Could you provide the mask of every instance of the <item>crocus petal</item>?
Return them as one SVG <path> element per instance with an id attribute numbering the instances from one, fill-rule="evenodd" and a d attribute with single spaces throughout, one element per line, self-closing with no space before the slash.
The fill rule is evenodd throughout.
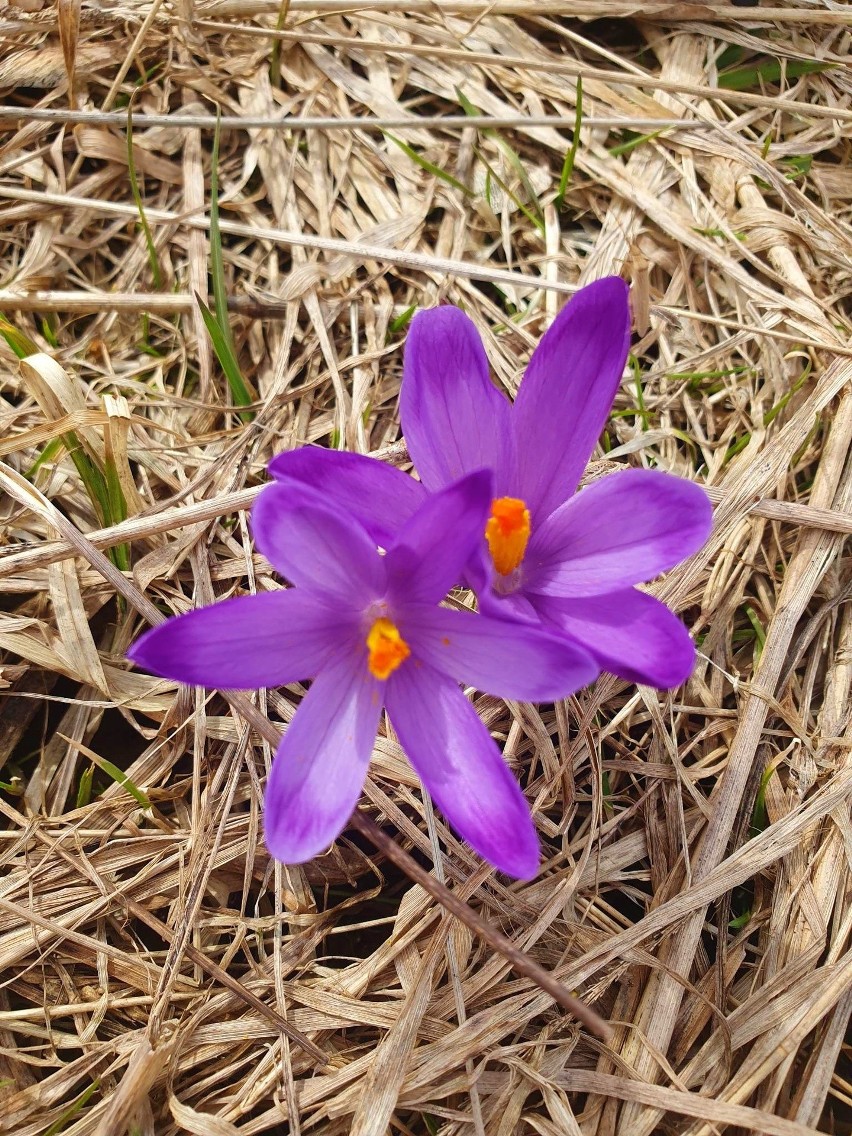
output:
<path id="1" fill-rule="evenodd" d="M 307 679 L 319 672 L 355 632 L 337 612 L 293 589 L 231 599 L 172 618 L 142 635 L 128 651 L 128 656 L 136 665 L 155 674 L 188 684 L 217 688 L 250 689 L 278 686 Z"/>
<path id="2" fill-rule="evenodd" d="M 294 584 L 332 597 L 348 606 L 362 606 L 385 591 L 386 580 L 383 562 L 373 541 L 362 527 L 341 508 L 320 504 L 316 490 L 305 489 L 294 482 L 278 482 L 266 486 L 252 508 L 251 523 L 256 545 L 280 573 Z"/>
<path id="3" fill-rule="evenodd" d="M 537 611 L 531 600 L 520 591 L 504 593 L 499 592 L 492 587 L 477 591 L 478 610 L 484 615 L 493 617 L 504 621 L 509 620 L 531 623 L 535 626 L 542 621 Z"/>
<path id="4" fill-rule="evenodd" d="M 426 497 L 426 490 L 415 478 L 388 464 L 363 455 L 305 446 L 278 454 L 269 465 L 269 473 L 278 481 L 294 481 L 308 486 L 322 496 L 330 506 L 345 511 L 359 522 L 379 545 L 387 548 L 400 529 Z"/>
<path id="5" fill-rule="evenodd" d="M 337 661 L 318 675 L 297 711 L 275 755 L 266 790 L 264 814 L 265 840 L 270 853 L 284 863 L 302 863 L 325 851 L 343 829 L 356 806 L 369 763 L 382 706 L 382 685 L 367 670 L 365 653 Z"/>
<path id="6" fill-rule="evenodd" d="M 553 634 L 536 625 L 517 623 L 463 611 L 425 607 L 406 613 L 401 629 L 415 656 L 449 676 L 497 696 L 523 701 L 553 701 L 567 696 L 597 678 L 600 668 L 586 649 L 562 636 Z"/>
<path id="7" fill-rule="evenodd" d="M 538 842 L 527 804 L 518 784 L 501 757 L 501 753 L 472 706 L 455 682 L 426 665 L 400 667 L 387 683 L 386 704 L 390 719 L 412 764 L 437 805 L 458 832 L 480 855 L 507 874 L 527 880 L 536 874 L 539 858 Z"/>
<path id="8" fill-rule="evenodd" d="M 632 588 L 604 595 L 570 600 L 536 596 L 538 610 L 543 621 L 552 623 L 582 643 L 594 656 L 602 669 L 628 681 L 665 689 L 677 687 L 687 680 L 694 666 L 695 648 L 686 628 L 670 609 L 653 597 Z"/>
<path id="9" fill-rule="evenodd" d="M 512 415 L 518 474 L 516 495 L 525 500 L 535 523 L 544 519 L 572 495 L 601 433 L 620 383 L 629 347 L 630 325 L 627 285 L 614 276 L 597 281 L 578 292 L 562 310 L 537 346 L 519 388 Z"/>
<path id="10" fill-rule="evenodd" d="M 509 460 L 507 449 L 510 443 L 510 403 L 491 383 L 487 358 L 475 326 L 463 312 L 449 305 L 418 313 L 413 319 L 406 341 L 400 403 L 401 427 L 422 483 L 430 490 L 437 490 L 468 473 L 486 468 L 496 471 L 499 492 L 502 473 Z"/>
<path id="11" fill-rule="evenodd" d="M 402 529 L 393 545 L 389 548 L 385 561 L 391 595 L 408 603 L 439 603 L 451 588 L 460 583 L 466 567 L 480 548 L 484 546 L 483 536 L 490 507 L 492 478 L 489 471 L 478 471 L 427 497 L 424 503 Z"/>
<path id="12" fill-rule="evenodd" d="M 705 491 L 695 483 L 653 470 L 624 470 L 592 484 L 563 505 L 533 534 L 523 567 L 525 592 L 576 598 L 615 591 L 648 580 L 685 559 L 705 543 L 712 525 L 712 508 Z"/>

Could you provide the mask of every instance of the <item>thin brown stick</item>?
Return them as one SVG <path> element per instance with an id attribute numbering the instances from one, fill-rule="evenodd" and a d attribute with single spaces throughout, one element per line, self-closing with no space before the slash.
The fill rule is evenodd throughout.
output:
<path id="1" fill-rule="evenodd" d="M 551 127 L 563 130 L 574 122 L 563 115 L 478 115 L 455 115 L 370 117 L 366 116 L 318 117 L 254 115 L 223 115 L 218 121 L 221 130 L 281 129 L 286 130 L 374 130 L 399 129 L 407 127 L 449 129 L 475 128 L 492 129 L 523 127 Z M 84 110 L 60 107 L 40 108 L 24 108 L 0 104 L 0 122 L 20 120 L 127 127 L 127 112 Z M 717 129 L 716 124 L 697 118 L 679 120 L 661 117 L 623 116 L 590 116 L 583 119 L 584 128 L 660 130 Z M 133 129 L 137 131 L 152 127 L 216 129 L 216 116 L 185 113 L 164 114 L 141 113 L 133 115 Z M 264 36 L 269 37 L 268 29 L 255 29 Z"/>

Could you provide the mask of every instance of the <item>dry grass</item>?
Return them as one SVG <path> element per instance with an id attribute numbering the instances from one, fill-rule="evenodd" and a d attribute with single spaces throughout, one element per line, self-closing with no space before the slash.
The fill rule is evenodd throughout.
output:
<path id="1" fill-rule="evenodd" d="M 0 592 L 0 812 L 0 1130 L 21 1136 L 301 1133 L 647 1136 L 652 1133 L 848 1133 L 852 1086 L 846 1031 L 852 1011 L 852 611 L 847 536 L 852 530 L 852 174 L 852 78 L 842 63 L 850 52 L 852 13 L 832 0 L 796 0 L 758 9 L 670 0 L 485 3 L 131 0 L 113 4 L 16 0 L 0 11 L 0 307 L 26 364 L 0 346 Z M 245 516 L 273 452 L 302 443 L 339 445 L 404 464 L 396 411 L 405 312 L 443 300 L 464 304 L 483 331 L 498 382 L 512 393 L 536 338 L 576 285 L 614 271 L 633 282 L 637 376 L 626 376 L 606 438 L 609 460 L 695 476 L 712 487 L 718 520 L 710 545 L 656 588 L 693 625 L 701 651 L 692 681 L 669 696 L 608 679 L 555 708 L 477 701 L 534 805 L 546 858 L 536 882 L 511 886 L 482 866 L 431 811 L 393 736 L 379 737 L 362 811 L 481 915 L 616 1026 L 608 1045 L 598 1040 L 441 906 L 353 827 L 316 863 L 290 870 L 271 862 L 258 836 L 270 744 L 223 697 L 153 681 L 128 669 L 122 655 L 144 620 L 237 592 L 274 586 L 268 565 L 252 552 Z M 252 406 L 235 406 L 194 297 L 209 295 L 212 124 L 223 114 L 218 170 L 224 267 L 235 347 Z M 287 723 L 302 691 L 296 687 L 256 697 L 273 722 Z M 133 94 L 132 163 L 152 240 L 149 250 L 131 190 L 126 105 Z M 578 107 L 583 117 L 561 209 L 556 201 Z M 482 114 L 466 122 L 463 98 Z"/>

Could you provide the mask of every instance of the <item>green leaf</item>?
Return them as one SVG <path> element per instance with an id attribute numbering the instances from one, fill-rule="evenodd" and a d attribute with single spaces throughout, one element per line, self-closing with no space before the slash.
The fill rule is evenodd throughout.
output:
<path id="1" fill-rule="evenodd" d="M 144 205 L 138 181 L 133 150 L 132 98 L 127 107 L 127 151 L 128 171 L 131 190 L 135 205 L 139 214 L 140 224 L 143 233 L 146 246 L 149 264 L 155 289 L 159 291 L 162 287 L 162 274 L 152 232 L 145 213 Z"/>
<path id="2" fill-rule="evenodd" d="M 39 346 L 0 313 L 0 334 L 17 357 L 23 359 L 40 351 Z"/>
<path id="3" fill-rule="evenodd" d="M 62 449 L 64 443 L 63 438 L 57 437 L 47 443 L 41 453 L 27 470 L 23 474 L 28 480 L 32 480 L 39 468 L 45 463 L 54 459 Z"/>
<path id="4" fill-rule="evenodd" d="M 629 153 L 639 146 L 653 140 L 661 135 L 666 128 L 662 128 L 658 130 L 647 134 L 638 134 L 628 131 L 622 132 L 628 136 L 624 142 L 608 148 L 608 151 L 611 156 L 620 156 Z"/>
<path id="5" fill-rule="evenodd" d="M 431 162 L 420 154 L 411 146 L 388 131 L 383 131 L 384 135 L 401 149 L 410 159 L 427 172 L 441 180 L 469 197 L 474 196 L 474 192 L 451 174 L 445 170 Z"/>
<path id="6" fill-rule="evenodd" d="M 76 808 L 79 809 L 88 805 L 91 799 L 95 765 L 90 765 L 81 774 L 76 797 Z"/>
<path id="7" fill-rule="evenodd" d="M 537 228 L 540 232 L 544 232 L 544 214 L 537 194 L 518 154 L 498 131 L 491 128 L 483 128 L 482 133 L 493 140 L 517 175 L 526 193 L 531 209 L 526 208 L 520 200 L 496 173 L 481 153 L 477 151 L 477 155 L 498 183 L 503 191 Z M 460 88 L 456 87 L 456 94 L 462 108 L 468 116 L 479 116 L 481 112 L 464 94 Z"/>
<path id="8" fill-rule="evenodd" d="M 768 84 L 779 84 L 783 79 L 794 80 L 811 73 L 819 73 L 835 68 L 835 64 L 811 60 L 783 60 L 768 58 L 756 65 L 722 72 L 718 78 L 718 86 L 724 89 L 742 91 Z"/>
<path id="9" fill-rule="evenodd" d="M 111 762 L 87 748 L 86 756 L 114 781 L 129 793 L 143 809 L 151 809 L 151 804 L 146 794 L 140 789 L 133 782 L 124 772 Z"/>
<path id="10" fill-rule="evenodd" d="M 281 75 L 280 64 L 282 45 L 282 40 L 276 37 L 271 51 L 269 75 L 272 87 L 281 88 Z M 283 29 L 289 9 L 290 0 L 283 0 L 279 12 L 275 29 L 278 33 Z"/>
<path id="11" fill-rule="evenodd" d="M 247 406 L 251 404 L 252 398 L 243 378 L 233 348 L 233 344 L 225 334 L 218 321 L 197 292 L 195 297 L 198 304 L 215 353 L 225 375 L 231 392 L 231 396 L 236 406 Z M 247 411 L 240 411 L 240 418 L 244 423 L 252 420 L 253 414 Z"/>
<path id="12" fill-rule="evenodd" d="M 43 1136 L 56 1136 L 63 1131 L 93 1095 L 100 1087 L 99 1081 L 95 1079 L 60 1116 L 57 1120 L 44 1131 Z"/>
<path id="13" fill-rule="evenodd" d="M 388 328 L 388 337 L 406 329 L 416 310 L 416 305 L 411 305 L 405 309 L 402 313 L 391 321 Z"/>
<path id="14" fill-rule="evenodd" d="M 214 134 L 211 161 L 210 245 L 211 253 L 211 272 L 215 317 L 215 332 L 208 317 L 212 314 L 200 298 L 196 297 L 201 307 L 202 315 L 220 364 L 226 376 L 234 403 L 239 406 L 250 405 L 253 400 L 242 376 L 238 361 L 229 317 L 219 216 L 219 196 L 218 177 L 221 113 L 218 107 Z M 241 412 L 240 417 L 243 422 L 251 421 L 254 416 L 251 412 Z"/>
<path id="15" fill-rule="evenodd" d="M 784 163 L 789 167 L 788 171 L 785 175 L 788 180 L 796 180 L 797 178 L 806 176 L 811 170 L 813 162 L 813 156 L 809 154 L 803 155 L 791 156 L 784 159 Z"/>
<path id="16" fill-rule="evenodd" d="M 582 123 L 583 109 L 583 92 L 582 77 L 578 76 L 576 84 L 576 106 L 574 128 L 571 146 L 566 154 L 561 173 L 558 191 L 555 201 L 558 209 L 563 209 L 565 195 L 572 176 L 580 140 L 580 131 Z"/>

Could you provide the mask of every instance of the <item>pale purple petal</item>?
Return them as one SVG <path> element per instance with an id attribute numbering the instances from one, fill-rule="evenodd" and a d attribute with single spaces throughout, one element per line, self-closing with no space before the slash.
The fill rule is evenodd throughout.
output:
<path id="1" fill-rule="evenodd" d="M 627 681 L 665 689 L 677 687 L 687 680 L 694 666 L 695 648 L 686 628 L 673 612 L 653 597 L 633 588 L 604 595 L 572 600 L 536 596 L 537 607 L 543 621 L 552 623 L 578 640 L 593 654 L 602 670 L 612 673 Z"/>
<path id="2" fill-rule="evenodd" d="M 128 656 L 139 668 L 183 683 L 217 688 L 248 689 L 279 686 L 314 677 L 355 634 L 354 625 L 328 606 L 293 589 L 231 599 L 175 617 L 143 634 L 128 651 Z"/>
<path id="3" fill-rule="evenodd" d="M 526 800 L 493 739 L 456 683 L 423 663 L 420 667 L 402 665 L 387 683 L 386 704 L 390 719 L 412 764 L 430 795 L 457 832 L 485 859 L 510 876 L 527 879 L 534 877 L 539 863 L 538 841 Z"/>
<path id="4" fill-rule="evenodd" d="M 382 684 L 368 673 L 365 648 L 360 653 L 334 663 L 318 675 L 294 716 L 276 753 L 266 789 L 264 814 L 265 842 L 271 854 L 283 863 L 300 864 L 324 852 L 341 832 L 357 804 L 369 764 L 382 707 Z"/>
<path id="5" fill-rule="evenodd" d="M 451 588 L 460 583 L 466 568 L 478 550 L 484 547 L 484 534 L 491 501 L 491 474 L 487 471 L 478 471 L 431 495 L 403 528 L 385 557 L 390 593 L 394 599 L 406 603 L 439 603 Z"/>
<path id="6" fill-rule="evenodd" d="M 627 285 L 621 280 L 611 276 L 584 287 L 567 303 L 537 346 L 518 391 L 512 415 L 518 474 L 517 491 L 513 494 L 525 500 L 532 513 L 534 524 L 544 519 L 570 497 L 575 490 L 605 424 L 620 383 L 629 348 L 630 322 Z"/>
<path id="7" fill-rule="evenodd" d="M 406 340 L 400 403 L 401 426 L 411 456 L 422 482 L 430 490 L 438 489 L 478 469 L 493 469 L 496 475 L 498 494 L 504 493 L 501 482 L 510 460 L 510 404 L 489 379 L 489 366 L 479 335 L 470 319 L 456 307 L 444 306 L 418 313 L 413 320 Z"/>
<path id="8" fill-rule="evenodd" d="M 588 486 L 555 512 L 532 536 L 523 567 L 525 592 L 576 598 L 610 592 L 650 580 L 692 554 L 705 543 L 712 525 L 712 508 L 706 493 L 698 484 L 654 470 L 626 470 L 607 477 Z"/>
<path id="9" fill-rule="evenodd" d="M 566 697 L 597 678 L 600 668 L 585 647 L 537 626 L 444 608 L 423 608 L 407 612 L 400 628 L 415 657 L 449 676 L 490 694 L 521 701 L 552 701 Z"/>
<path id="10" fill-rule="evenodd" d="M 363 455 L 305 446 L 278 454 L 269 465 L 269 472 L 276 480 L 300 482 L 319 493 L 329 505 L 344 510 L 364 527 L 377 544 L 387 548 L 401 527 L 409 519 L 426 497 L 426 490 L 415 478 L 388 464 Z"/>
<path id="11" fill-rule="evenodd" d="M 362 606 L 383 593 L 386 586 L 384 565 L 373 540 L 343 509 L 321 504 L 315 491 L 306 489 L 294 482 L 279 482 L 266 486 L 252 508 L 251 525 L 256 545 L 280 573 L 293 584 L 335 597 L 347 606 Z"/>

